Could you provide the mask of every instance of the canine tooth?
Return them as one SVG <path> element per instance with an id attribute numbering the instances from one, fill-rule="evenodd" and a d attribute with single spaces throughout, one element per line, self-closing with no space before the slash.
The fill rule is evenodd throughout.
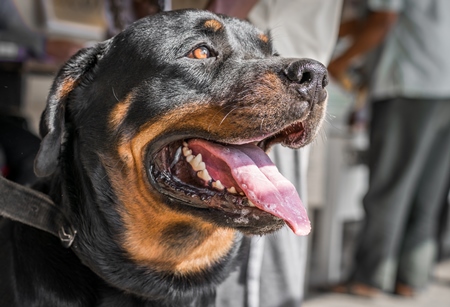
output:
<path id="1" fill-rule="evenodd" d="M 248 203 L 250 207 L 256 207 L 254 203 L 253 203 L 249 200 L 248 199 Z"/>
<path id="2" fill-rule="evenodd" d="M 216 189 L 221 191 L 225 189 L 225 187 L 223 185 L 220 181 L 221 180 L 216 180 L 218 181 L 214 181 L 212 184 L 212 187 Z"/>
<path id="3" fill-rule="evenodd" d="M 199 165 L 202 161 L 202 155 L 200 154 L 198 154 L 190 163 L 194 170 L 199 171 L 199 170 L 203 170 L 204 168 L 203 169 L 199 167 Z"/>
<path id="4" fill-rule="evenodd" d="M 200 154 L 198 154 L 194 159 L 195 164 L 197 164 L 201 162 L 202 162 L 202 155 Z"/>
<path id="5" fill-rule="evenodd" d="M 235 187 L 230 187 L 232 188 L 227 188 L 227 190 L 229 193 L 236 194 L 237 192 Z"/>
<path id="6" fill-rule="evenodd" d="M 202 170 L 197 173 L 197 176 L 205 181 L 209 182 L 212 178 L 211 177 L 206 169 Z"/>
<path id="7" fill-rule="evenodd" d="M 184 141 L 183 144 L 184 147 L 188 147 L 188 143 Z"/>
<path id="8" fill-rule="evenodd" d="M 192 155 L 188 155 L 190 156 L 186 156 L 186 160 L 188 163 L 192 163 L 191 162 L 194 158 L 194 156 Z"/>
<path id="9" fill-rule="evenodd" d="M 185 157 L 186 155 L 186 157 L 190 155 L 192 155 L 192 150 L 191 150 L 187 147 L 183 147 L 183 153 Z"/>

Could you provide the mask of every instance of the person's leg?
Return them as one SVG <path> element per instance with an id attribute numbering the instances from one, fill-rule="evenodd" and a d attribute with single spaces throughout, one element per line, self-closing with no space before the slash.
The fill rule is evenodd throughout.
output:
<path id="1" fill-rule="evenodd" d="M 392 291 L 395 283 L 398 261 L 398 256 L 413 196 L 413 189 L 417 186 L 420 172 L 424 163 L 422 159 L 426 145 L 410 135 L 420 135 L 427 125 L 427 116 L 410 113 L 411 104 L 416 101 L 401 98 L 376 102 L 373 106 L 369 160 L 370 178 L 369 189 L 363 201 L 366 214 L 365 221 L 360 237 L 360 242 L 355 257 L 355 269 L 352 280 L 388 291 Z"/>
<path id="2" fill-rule="evenodd" d="M 427 285 L 437 254 L 438 243 L 437 238 L 439 215 L 442 208 L 442 200 L 447 192 L 447 183 L 450 173 L 450 101 L 425 101 L 420 103 L 425 105 L 417 111 L 424 115 L 424 108 L 432 111 L 431 119 L 422 132 L 424 134 L 431 138 L 432 143 L 423 159 L 426 161 L 420 175 L 420 181 L 414 192 L 416 196 L 411 210 L 399 261 L 398 282 L 400 286 L 397 291 L 408 290 L 406 286 L 410 286 L 414 290 L 422 289 Z M 412 294 L 412 291 L 405 291 L 405 295 Z M 423 140 L 427 144 L 430 142 Z"/>
<path id="3" fill-rule="evenodd" d="M 263 260 L 261 269 L 260 290 L 260 302 L 259 307 L 270 307 L 274 306 L 293 307 L 300 307 L 304 294 L 303 288 L 304 288 L 305 267 L 307 252 L 307 237 L 298 237 L 287 227 L 285 227 L 274 235 L 269 235 L 265 237 Z"/>

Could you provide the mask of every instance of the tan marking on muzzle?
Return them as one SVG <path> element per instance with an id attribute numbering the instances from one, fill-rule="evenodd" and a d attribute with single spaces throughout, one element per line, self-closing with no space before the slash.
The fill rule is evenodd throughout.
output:
<path id="1" fill-rule="evenodd" d="M 122 123 L 125 118 L 131 104 L 132 97 L 132 93 L 129 93 L 124 100 L 118 102 L 114 108 L 112 110 L 109 116 L 109 120 L 110 128 L 113 130 L 117 129 L 120 124 Z"/>
<path id="2" fill-rule="evenodd" d="M 266 35 L 262 33 L 261 32 L 258 36 L 260 40 L 264 42 L 265 43 L 267 43 L 269 41 L 269 37 Z"/>

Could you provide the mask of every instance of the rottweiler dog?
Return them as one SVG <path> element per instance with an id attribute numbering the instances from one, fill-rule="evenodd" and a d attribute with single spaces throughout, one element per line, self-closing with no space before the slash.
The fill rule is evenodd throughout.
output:
<path id="1" fill-rule="evenodd" d="M 40 126 L 42 141 L 35 163 L 35 172 L 42 178 L 34 188 L 50 196 L 53 201 L 70 219 L 78 233 L 70 249 L 63 247 L 57 238 L 43 231 L 4 218 L 1 222 L 1 259 L 0 306 L 214 306 L 215 289 L 237 265 L 244 235 L 263 235 L 277 230 L 286 224 L 299 236 L 310 232 L 310 223 L 300 199 L 292 184 L 280 174 L 265 152 L 274 144 L 297 148 L 309 143 L 316 136 L 325 113 L 327 76 L 325 66 L 313 60 L 281 58 L 272 48 L 270 38 L 247 22 L 203 11 L 187 10 L 161 13 L 138 21 L 115 37 L 79 52 L 64 65 L 54 80 Z"/>

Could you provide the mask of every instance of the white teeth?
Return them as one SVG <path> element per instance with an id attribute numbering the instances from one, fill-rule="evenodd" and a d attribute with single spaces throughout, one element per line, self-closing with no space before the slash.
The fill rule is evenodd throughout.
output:
<path id="1" fill-rule="evenodd" d="M 201 179 L 207 182 L 213 181 L 212 183 L 212 187 L 220 191 L 224 191 L 225 187 L 220 180 L 214 181 L 212 177 L 209 174 L 206 168 L 206 164 L 202 160 L 202 155 L 200 154 L 194 156 L 191 149 L 189 149 L 187 142 L 183 142 L 183 148 L 182 150 L 184 155 L 187 162 L 192 166 L 193 170 L 197 171 L 197 176 Z M 239 194 L 234 186 L 229 188 L 227 188 L 227 192 L 234 194 Z M 249 200 L 249 206 L 255 206 Z M 241 196 L 246 195 L 242 192 L 238 192 Z"/>
<path id="2" fill-rule="evenodd" d="M 194 160 L 190 163 L 192 167 L 195 171 L 201 171 L 206 169 L 206 164 L 204 162 L 200 162 L 197 164 L 195 164 L 195 157 Z"/>
<path id="3" fill-rule="evenodd" d="M 200 165 L 201 162 L 202 164 L 202 156 L 203 155 L 199 154 L 190 162 L 189 162 L 195 171 L 203 170 L 204 168 L 203 169 Z"/>
<path id="4" fill-rule="evenodd" d="M 206 169 L 202 170 L 197 173 L 197 176 L 205 181 L 209 182 L 209 181 L 213 179 L 211 177 Z"/>
<path id="5" fill-rule="evenodd" d="M 199 170 L 206 170 L 206 164 L 204 162 L 200 162 L 198 165 Z"/>
<path id="6" fill-rule="evenodd" d="M 221 191 L 225 189 L 225 188 L 221 182 L 219 181 L 221 180 L 218 180 L 212 183 L 212 187 L 216 189 Z"/>
<path id="7" fill-rule="evenodd" d="M 249 200 L 248 199 L 248 203 L 250 207 L 256 207 L 254 203 L 253 203 Z"/>
<path id="8" fill-rule="evenodd" d="M 189 164 L 194 158 L 194 156 L 192 155 L 188 155 L 190 156 L 186 156 L 186 160 Z"/>
<path id="9" fill-rule="evenodd" d="M 237 192 L 235 187 L 230 187 L 232 188 L 227 188 L 227 190 L 229 193 L 236 194 Z"/>
<path id="10" fill-rule="evenodd" d="M 192 150 L 191 150 L 187 147 L 183 147 L 183 153 L 185 157 L 192 155 Z"/>

